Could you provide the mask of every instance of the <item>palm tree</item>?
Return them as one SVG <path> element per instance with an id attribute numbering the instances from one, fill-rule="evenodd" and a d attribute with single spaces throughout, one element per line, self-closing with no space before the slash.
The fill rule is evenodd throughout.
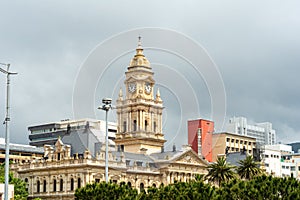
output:
<path id="1" fill-rule="evenodd" d="M 255 176 L 259 174 L 261 174 L 261 170 L 258 165 L 259 164 L 255 162 L 252 156 L 248 156 L 243 160 L 241 160 L 238 162 L 240 166 L 238 166 L 237 171 L 237 172 L 242 179 L 246 179 L 247 180 L 251 179 Z"/>
<path id="2" fill-rule="evenodd" d="M 219 157 L 216 162 L 212 164 L 207 167 L 208 171 L 208 173 L 206 176 L 207 180 L 218 184 L 218 186 L 220 186 L 222 182 L 235 178 L 235 174 L 233 170 L 235 167 L 228 164 L 227 163 L 225 158 L 223 157 Z"/>

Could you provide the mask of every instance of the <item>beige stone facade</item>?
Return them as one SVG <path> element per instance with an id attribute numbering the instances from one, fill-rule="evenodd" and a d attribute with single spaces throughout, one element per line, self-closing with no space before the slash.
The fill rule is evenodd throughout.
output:
<path id="1" fill-rule="evenodd" d="M 178 181 L 187 181 L 193 179 L 198 174 L 207 174 L 206 168 L 208 163 L 197 155 L 189 146 L 185 146 L 180 150 L 165 151 L 163 147 L 165 142 L 164 135 L 162 132 L 162 119 L 163 103 L 161 99 L 159 89 L 154 96 L 154 86 L 155 82 L 150 64 L 143 54 L 143 50 L 139 41 L 139 43 L 136 54 L 131 61 L 126 74 L 125 87 L 126 85 L 126 95 L 125 97 L 121 89 L 117 101 L 118 129 L 115 140 L 116 150 L 109 149 L 108 158 L 108 170 L 109 180 L 116 183 L 124 182 L 138 189 L 146 189 L 151 186 L 159 187 L 162 184 L 166 185 Z M 89 145 L 87 149 L 81 152 L 73 150 L 81 148 L 72 148 L 79 143 L 69 144 L 71 137 L 68 135 L 69 141 L 64 143 L 59 137 L 54 146 L 48 145 L 44 145 L 45 158 L 39 159 L 33 159 L 24 163 L 14 163 L 11 168 L 17 176 L 27 182 L 29 194 L 29 200 L 38 197 L 45 199 L 74 199 L 74 193 L 76 188 L 85 186 L 88 183 L 105 181 L 105 145 L 101 146 L 100 150 L 95 151 L 94 156 L 89 149 L 96 149 L 96 145 L 94 146 Z M 88 126 L 86 130 L 70 133 L 74 141 L 83 142 L 80 138 L 81 134 L 87 135 L 88 130 Z"/>
<path id="2" fill-rule="evenodd" d="M 223 156 L 226 154 L 226 150 L 228 153 L 233 152 L 240 152 L 244 150 L 245 149 L 247 154 L 253 155 L 253 153 L 256 147 L 256 139 L 252 137 L 237 134 L 224 132 L 225 133 L 217 133 L 213 134 L 212 140 L 213 140 L 212 144 L 213 154 L 213 162 L 215 162 L 219 156 Z"/>

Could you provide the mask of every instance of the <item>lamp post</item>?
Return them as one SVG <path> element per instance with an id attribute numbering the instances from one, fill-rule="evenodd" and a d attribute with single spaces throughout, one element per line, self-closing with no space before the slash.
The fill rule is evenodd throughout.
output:
<path id="1" fill-rule="evenodd" d="M 8 200 L 8 194 L 9 176 L 9 135 L 9 129 L 10 115 L 9 111 L 10 105 L 10 86 L 9 88 L 10 82 L 10 75 L 15 75 L 18 73 L 11 72 L 9 71 L 10 65 L 11 64 L 0 63 L 2 65 L 7 66 L 7 69 L 5 70 L 1 68 L 0 69 L 1 72 L 5 74 L 6 74 L 7 80 L 7 85 L 6 104 L 6 116 L 4 121 L 5 127 L 5 190 L 4 199 L 7 200 Z"/>
<path id="2" fill-rule="evenodd" d="M 110 98 L 106 98 L 102 99 L 102 101 L 103 105 L 97 108 L 105 111 L 106 111 L 106 130 L 105 141 L 106 145 L 105 158 L 105 180 L 107 184 L 108 182 L 108 112 L 111 108 L 112 110 L 112 104 L 111 106 L 112 99 Z"/>

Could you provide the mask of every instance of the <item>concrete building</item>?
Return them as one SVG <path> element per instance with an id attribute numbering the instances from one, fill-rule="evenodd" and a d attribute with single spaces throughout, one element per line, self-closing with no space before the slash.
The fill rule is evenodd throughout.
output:
<path id="1" fill-rule="evenodd" d="M 247 123 L 247 119 L 243 117 L 233 117 L 229 119 L 229 123 L 227 125 L 226 130 L 229 132 L 235 133 L 256 138 L 256 143 L 257 141 L 258 146 L 267 145 L 272 145 L 276 143 L 276 132 L 272 127 L 272 123 L 268 122 L 261 123 L 249 124 Z"/>
<path id="2" fill-rule="evenodd" d="M 67 119 L 63 120 L 57 122 L 41 124 L 28 127 L 28 129 L 30 132 L 29 138 L 30 142 L 29 144 L 35 146 L 43 147 L 44 144 L 54 145 L 57 140 L 59 136 L 62 137 L 69 134 L 72 130 L 81 130 L 89 126 L 89 130 L 94 133 L 99 140 L 104 141 L 105 135 L 105 121 L 101 120 L 92 119 L 88 119 L 72 120 Z M 117 131 L 117 125 L 113 122 L 108 122 L 108 129 L 109 139 L 113 141 L 115 139 L 115 135 Z"/>
<path id="3" fill-rule="evenodd" d="M 14 199 L 14 185 L 10 184 L 8 186 L 8 199 Z M 0 200 L 4 200 L 5 184 L 1 183 L 0 184 Z"/>
<path id="4" fill-rule="evenodd" d="M 291 162 L 290 157 L 288 155 L 292 154 L 292 147 L 288 145 L 280 144 L 276 144 L 278 145 L 266 145 L 262 146 L 261 150 L 262 152 L 262 165 L 267 173 L 274 176 L 279 177 L 284 177 L 291 176 L 291 168 L 294 172 L 295 166 L 296 168 L 295 162 Z"/>
<path id="5" fill-rule="evenodd" d="M 231 133 L 225 132 L 221 132 L 223 133 L 216 133 L 212 135 L 212 146 L 213 152 L 212 159 L 214 163 L 216 161 L 218 157 L 223 156 L 224 156 L 228 153 L 235 152 L 244 152 L 248 154 L 249 155 L 253 155 L 253 152 L 256 151 L 256 139 L 248 136 Z"/>
<path id="6" fill-rule="evenodd" d="M 212 137 L 214 130 L 214 122 L 208 120 L 202 119 L 198 119 L 196 120 L 189 120 L 188 123 L 188 143 L 196 153 L 204 158 L 209 162 L 212 162 Z"/>
<path id="7" fill-rule="evenodd" d="M 28 161 L 32 159 L 35 159 L 42 158 L 44 154 L 44 149 L 42 148 L 37 147 L 33 146 L 20 144 L 10 143 L 9 160 L 13 162 L 23 162 Z M 4 138 L 0 138 L 0 163 L 4 163 L 5 161 L 5 140 Z"/>
<path id="8" fill-rule="evenodd" d="M 143 53 L 140 40 L 136 52 L 127 69 L 125 82 L 126 92 L 124 96 L 121 88 L 117 101 L 117 118 L 118 116 L 117 132 L 115 138 L 115 148 L 109 148 L 108 162 L 109 180 L 116 183 L 124 182 L 140 190 L 146 189 L 151 186 L 157 187 L 162 184 L 166 185 L 178 181 L 188 181 L 194 179 L 196 175 L 208 173 L 206 169 L 208 162 L 197 155 L 188 145 L 179 150 L 174 146 L 172 151 L 165 151 L 164 148 L 165 139 L 162 130 L 162 120 L 163 102 L 158 89 L 155 95 L 153 91 L 155 84 L 153 77 L 154 74 L 149 62 Z M 75 189 L 84 186 L 88 183 L 105 181 L 105 145 L 97 140 L 97 135 L 91 130 L 88 125 L 79 129 L 73 130 L 56 139 L 55 145 L 44 145 L 44 158 L 32 160 L 24 163 L 16 163 L 12 164 L 11 169 L 16 172 L 16 176 L 28 182 L 29 200 L 38 197 L 44 199 L 74 199 L 74 195 Z"/>

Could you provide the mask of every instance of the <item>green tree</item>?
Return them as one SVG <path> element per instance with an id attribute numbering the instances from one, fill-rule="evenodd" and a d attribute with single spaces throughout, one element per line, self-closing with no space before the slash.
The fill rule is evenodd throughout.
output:
<path id="1" fill-rule="evenodd" d="M 211 164 L 207 167 L 208 171 L 208 173 L 206 176 L 206 178 L 207 180 L 218 184 L 218 186 L 222 186 L 220 185 L 225 181 L 227 181 L 236 177 L 235 174 L 235 172 L 233 170 L 235 167 L 228 164 L 227 163 L 225 158 L 223 157 L 219 157 L 215 163 Z"/>
<path id="2" fill-rule="evenodd" d="M 238 163 L 241 165 L 237 167 L 237 172 L 242 179 L 246 179 L 247 180 L 251 179 L 255 176 L 261 174 L 262 171 L 261 170 L 258 165 L 259 164 L 255 162 L 252 156 L 247 156 L 244 160 L 240 160 Z"/>
<path id="3" fill-rule="evenodd" d="M 14 177 L 13 174 L 14 173 L 9 173 L 9 184 L 13 184 L 14 186 L 14 199 L 19 200 L 27 199 L 28 193 L 26 186 L 26 183 L 22 180 Z M 5 176 L 4 178 L 5 171 L 4 167 L 5 165 L 4 163 L 0 165 L 0 182 L 3 183 L 5 182 Z"/>

